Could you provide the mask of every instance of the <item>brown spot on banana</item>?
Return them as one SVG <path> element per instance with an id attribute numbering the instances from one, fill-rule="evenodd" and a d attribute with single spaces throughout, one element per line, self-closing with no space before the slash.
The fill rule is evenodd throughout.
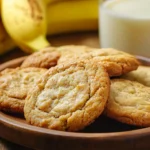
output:
<path id="1" fill-rule="evenodd" d="M 28 15 L 28 9 L 23 6 L 21 6 L 16 3 L 14 5 L 15 9 L 18 9 L 24 12 L 25 15 Z"/>
<path id="2" fill-rule="evenodd" d="M 29 5 L 30 7 L 31 13 L 31 17 L 36 20 L 38 21 L 43 19 L 43 13 L 42 15 L 43 12 L 41 8 L 41 7 L 37 1 L 38 0 L 28 0 Z"/>

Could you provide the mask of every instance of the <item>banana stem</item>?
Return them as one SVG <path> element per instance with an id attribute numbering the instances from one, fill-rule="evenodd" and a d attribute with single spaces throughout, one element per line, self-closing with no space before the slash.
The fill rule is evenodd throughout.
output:
<path id="1" fill-rule="evenodd" d="M 45 47 L 51 46 L 50 45 L 50 44 L 45 37 L 41 36 L 35 39 L 35 40 L 28 43 L 28 47 L 34 51 L 34 52 L 39 50 Z"/>

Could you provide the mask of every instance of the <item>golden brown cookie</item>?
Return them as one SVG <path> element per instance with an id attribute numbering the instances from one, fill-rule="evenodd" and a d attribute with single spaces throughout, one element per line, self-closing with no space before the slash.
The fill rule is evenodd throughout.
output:
<path id="1" fill-rule="evenodd" d="M 94 60 L 98 62 L 96 63 L 99 63 L 104 66 L 104 67 L 107 71 L 110 77 L 111 76 L 119 76 L 123 74 L 127 73 L 133 70 L 136 70 L 139 65 L 139 63 L 137 59 L 134 56 L 124 52 L 109 48 L 107 49 L 101 49 L 91 48 L 91 51 L 89 51 L 82 53 L 82 55 L 79 53 L 74 54 L 76 55 L 72 55 L 72 53 L 69 54 L 59 58 L 58 64 L 64 63 L 69 61 L 73 61 L 79 59 L 87 59 L 92 61 Z"/>
<path id="2" fill-rule="evenodd" d="M 134 81 L 136 81 L 150 87 L 150 67 L 146 66 L 139 66 L 137 70 L 130 72 L 129 73 L 122 76 L 122 78 Z"/>
<path id="3" fill-rule="evenodd" d="M 24 108 L 25 116 L 27 122 L 33 125 L 58 130 L 75 131 L 79 130 L 83 128 L 94 121 L 102 112 L 106 103 L 109 93 L 109 78 L 107 73 L 104 68 L 96 63 L 87 61 L 80 61 L 82 62 L 77 62 L 65 64 L 61 64 L 49 69 L 49 71 L 41 77 L 36 86 L 33 90 L 28 96 L 26 100 L 27 100 Z"/>
<path id="4" fill-rule="evenodd" d="M 46 69 L 38 68 L 26 68 L 20 69 L 22 68 L 18 68 L 14 69 L 7 69 L 1 72 L 0 75 L 0 110 L 3 110 L 9 112 L 19 113 L 23 114 L 23 109 L 26 97 L 28 92 L 31 91 L 32 87 L 33 87 L 35 82 L 39 79 L 42 74 L 46 72 Z"/>
<path id="5" fill-rule="evenodd" d="M 57 62 L 60 56 L 59 52 L 56 51 L 56 48 L 52 47 L 51 47 L 44 49 L 40 51 L 34 53 L 28 56 L 22 64 L 21 67 L 25 68 L 26 67 L 32 67 L 45 68 L 49 68 L 53 66 L 57 65 Z"/>
<path id="6" fill-rule="evenodd" d="M 150 87 L 145 86 L 137 82 L 124 79 L 115 79 L 111 81 L 110 96 L 107 103 L 105 110 L 105 114 L 108 116 L 121 122 L 133 125 L 142 126 L 147 127 L 145 126 L 150 126 Z"/>
<path id="7" fill-rule="evenodd" d="M 70 45 L 66 46 L 54 47 L 49 47 L 34 53 L 27 57 L 27 59 L 22 63 L 21 67 L 34 67 L 49 68 L 53 66 L 57 65 L 57 61 L 58 61 L 60 57 L 64 57 L 69 54 L 74 55 L 80 56 L 81 55 L 84 53 L 90 52 L 95 48 L 90 48 L 86 46 L 81 46 Z"/>
<path id="8" fill-rule="evenodd" d="M 87 59 L 88 60 L 90 59 L 91 61 L 95 60 L 99 63 L 104 66 L 110 76 L 119 76 L 123 74 L 127 73 L 133 70 L 136 70 L 139 65 L 139 63 L 135 57 L 127 53 L 113 49 L 103 49 L 93 48 L 85 46 L 80 46 L 71 45 L 67 46 L 55 47 L 50 47 L 35 53 L 29 56 L 23 63 L 21 67 L 36 67 L 49 68 L 56 65 L 57 64 L 68 63 L 68 61 L 74 61 Z"/>
<path id="9" fill-rule="evenodd" d="M 60 52 L 62 58 L 63 57 L 67 55 L 71 55 L 72 57 L 72 55 L 79 56 L 83 54 L 91 52 L 98 49 L 94 48 L 92 48 L 87 46 L 79 45 L 65 45 L 67 46 L 63 46 L 57 47 L 57 51 Z"/>

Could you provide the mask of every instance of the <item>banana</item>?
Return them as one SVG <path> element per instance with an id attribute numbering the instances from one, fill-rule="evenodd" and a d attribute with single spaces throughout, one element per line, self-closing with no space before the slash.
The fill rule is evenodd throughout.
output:
<path id="1" fill-rule="evenodd" d="M 97 30 L 98 28 L 98 8 L 99 0 L 46 0 L 47 2 L 47 7 L 48 25 L 48 29 L 47 34 L 50 35 L 64 33 L 69 32 L 86 31 L 93 30 Z"/>
<path id="2" fill-rule="evenodd" d="M 12 44 L 14 46 L 16 44 L 22 49 L 27 52 L 33 52 L 50 45 L 45 36 L 47 35 L 51 35 L 72 32 L 85 31 L 98 30 L 98 6 L 99 2 L 104 0 L 0 0 L 2 3 L 2 17 L 3 23 L 7 31 L 11 37 L 10 38 L 4 29 L 0 24 L 0 33 L 5 32 L 7 36 L 8 43 Z M 11 38 L 16 42 L 14 44 Z M 1 42 L 0 44 L 0 51 L 1 49 Z M 5 47 L 4 50 L 5 51 Z"/>
<path id="3" fill-rule="evenodd" d="M 19 46 L 25 51 L 28 52 L 33 52 L 50 45 L 46 38 L 47 29 L 47 25 L 46 8 L 45 3 L 41 0 L 2 0 L 2 10 L 1 14 L 3 23 L 7 31 L 11 37 L 16 43 Z"/>
<path id="4" fill-rule="evenodd" d="M 12 49 L 15 47 L 15 44 L 11 38 L 10 38 L 5 29 L 2 22 L 1 17 L 0 18 L 0 55 L 3 54 Z M 0 1 L 0 16 L 1 14 L 1 0 Z"/>
<path id="5" fill-rule="evenodd" d="M 7 33 L 2 23 L 1 18 L 0 20 L 0 55 L 5 53 L 11 50 L 15 47 L 15 43 L 13 41 Z"/>

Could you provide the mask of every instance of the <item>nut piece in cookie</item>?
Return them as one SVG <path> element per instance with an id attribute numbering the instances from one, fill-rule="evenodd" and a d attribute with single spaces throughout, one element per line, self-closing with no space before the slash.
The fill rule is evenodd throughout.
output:
<path id="1" fill-rule="evenodd" d="M 128 79 L 129 80 L 136 81 L 146 86 L 149 86 L 150 88 L 150 67 L 146 66 L 139 66 L 137 70 L 130 72 L 129 73 L 122 76 L 121 78 Z"/>
<path id="2" fill-rule="evenodd" d="M 92 61 L 94 60 L 98 62 L 96 63 L 99 63 L 104 66 L 104 67 L 107 71 L 110 77 L 115 76 L 119 76 L 123 74 L 127 73 L 138 68 L 139 64 L 138 60 L 132 55 L 129 54 L 121 51 L 109 48 L 107 49 L 101 49 L 91 48 L 91 51 L 87 51 L 81 54 L 79 53 L 74 54 L 76 55 L 72 55 L 72 53 L 69 54 L 61 57 L 60 58 L 58 62 L 58 64 L 64 63 L 69 61 L 73 61 L 79 59 L 87 59 Z"/>
<path id="3" fill-rule="evenodd" d="M 104 113 L 108 116 L 121 122 L 133 125 L 141 126 L 145 127 L 150 126 L 150 87 L 145 86 L 137 82 L 124 79 L 113 79 L 111 81 L 110 96 L 107 103 Z"/>
<path id="4" fill-rule="evenodd" d="M 18 113 L 23 114 L 23 109 L 25 101 L 25 99 L 29 91 L 31 91 L 32 87 L 37 80 L 39 79 L 42 74 L 46 72 L 46 69 L 36 68 L 16 68 L 14 69 L 7 69 L 1 72 L 0 75 L 0 110 L 3 110 L 9 112 Z"/>
<path id="5" fill-rule="evenodd" d="M 47 73 L 43 75 L 39 81 L 38 81 L 36 86 L 28 96 L 26 100 L 25 107 L 24 106 L 25 117 L 28 123 L 38 126 L 56 130 L 75 131 L 80 130 L 91 123 L 101 114 L 104 109 L 104 107 L 108 98 L 110 85 L 108 75 L 104 68 L 94 62 L 85 61 L 77 62 L 59 65 L 55 67 L 49 69 Z"/>

